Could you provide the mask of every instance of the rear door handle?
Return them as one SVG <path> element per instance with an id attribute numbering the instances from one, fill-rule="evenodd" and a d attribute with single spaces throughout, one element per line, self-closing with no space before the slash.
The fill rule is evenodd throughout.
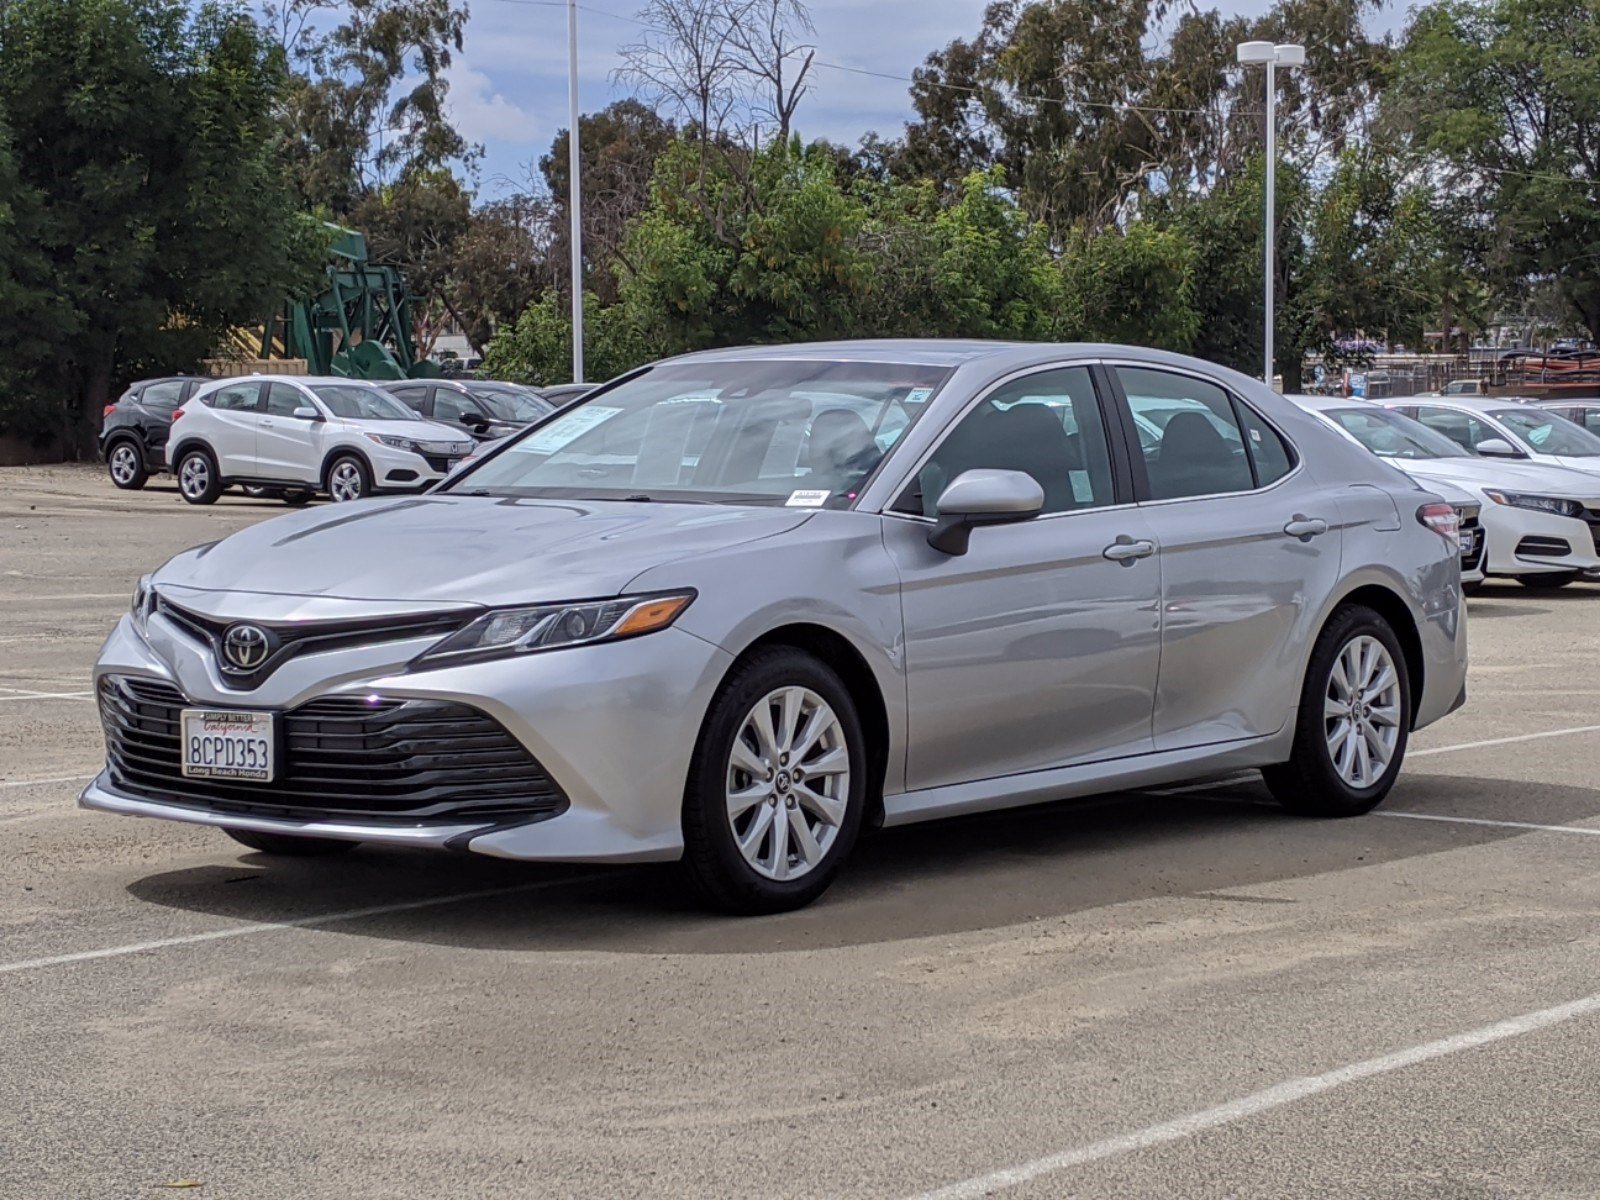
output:
<path id="1" fill-rule="evenodd" d="M 1285 534 L 1306 541 L 1313 537 L 1326 533 L 1329 527 L 1325 520 L 1318 518 L 1309 518 L 1301 514 L 1297 514 L 1283 527 Z"/>
<path id="2" fill-rule="evenodd" d="M 1114 543 L 1104 548 L 1103 555 L 1106 559 L 1127 565 L 1131 565 L 1137 560 L 1151 556 L 1155 551 L 1154 543 L 1148 540 L 1135 540 L 1122 534 Z"/>

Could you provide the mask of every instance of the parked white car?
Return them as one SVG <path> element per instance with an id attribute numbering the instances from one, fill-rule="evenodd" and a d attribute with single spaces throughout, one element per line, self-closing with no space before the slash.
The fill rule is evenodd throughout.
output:
<path id="1" fill-rule="evenodd" d="M 1381 401 L 1385 405 L 1434 429 L 1475 455 L 1490 458 L 1529 461 L 1554 466 L 1567 467 L 1600 476 L 1600 437 L 1549 409 L 1512 399 L 1474 396 L 1442 396 Z"/>
<path id="2" fill-rule="evenodd" d="M 338 377 L 292 377 L 252 375 L 221 380 L 197 392 L 176 412 L 167 450 L 183 498 L 193 504 L 211 504 L 225 487 L 235 484 L 261 488 L 291 503 L 302 503 L 319 491 L 340 502 L 383 492 L 415 491 L 444 477 L 474 446 L 460 430 L 421 419 L 392 395 L 370 383 Z"/>
<path id="3" fill-rule="evenodd" d="M 1436 492 L 1451 484 L 1478 499 L 1485 549 L 1480 569 L 1488 576 L 1512 577 L 1530 588 L 1555 588 L 1600 570 L 1600 476 L 1542 463 L 1475 456 L 1458 442 L 1386 405 L 1350 399 L 1301 396 L 1291 398 Z"/>

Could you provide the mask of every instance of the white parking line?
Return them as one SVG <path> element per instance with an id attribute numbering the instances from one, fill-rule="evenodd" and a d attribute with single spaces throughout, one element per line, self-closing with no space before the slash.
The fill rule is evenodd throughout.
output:
<path id="1" fill-rule="evenodd" d="M 41 778 L 28 780 L 0 781 L 0 789 L 7 789 L 22 788 L 56 783 L 71 782 L 87 782 L 95 777 L 93 772 Z"/>
<path id="2" fill-rule="evenodd" d="M 1185 1139 L 1199 1133 L 1282 1107 L 1343 1085 L 1543 1029 L 1581 1017 L 1600 1013 L 1600 993 L 1564 1004 L 1520 1015 L 1491 1025 L 1349 1065 L 1319 1075 L 1290 1080 L 1233 1101 L 1135 1131 L 982 1175 L 919 1195 L 916 1200 L 975 1200 L 1065 1169 Z"/>
<path id="3" fill-rule="evenodd" d="M 532 892 L 605 878 L 604 871 L 553 880 L 459 893 L 323 914 L 277 922 L 257 922 L 229 928 L 117 946 L 0 964 L 0 974 L 12 973 L 137 954 L 156 950 L 272 932 L 315 927 L 341 922 L 474 900 Z"/>
<path id="4" fill-rule="evenodd" d="M 1386 817 L 1428 821 L 1531 830 L 1596 836 L 1600 836 L 1600 829 L 1565 825 L 1554 825 L 1407 812 L 1399 811 L 1377 810 L 1372 815 Z"/>
<path id="5" fill-rule="evenodd" d="M 76 700 L 90 698 L 95 694 L 91 691 L 81 691 L 77 692 L 40 692 L 0 695 L 0 702 L 54 699 L 71 699 Z"/>
<path id="6" fill-rule="evenodd" d="M 1408 757 L 1419 757 L 1529 741 L 1564 736 L 1595 732 L 1600 732 L 1600 725 L 1587 725 L 1505 737 L 1494 738 L 1460 744 L 1416 750 L 1408 750 Z"/>

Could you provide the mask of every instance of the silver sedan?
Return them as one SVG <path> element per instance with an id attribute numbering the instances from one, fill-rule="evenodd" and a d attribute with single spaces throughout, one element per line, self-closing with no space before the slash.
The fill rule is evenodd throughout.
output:
<path id="1" fill-rule="evenodd" d="M 1394 785 L 1410 734 L 1462 704 L 1467 652 L 1453 508 L 1252 379 L 1181 356 L 1112 346 L 884 341 L 714 351 L 657 363 L 615 381 L 502 445 L 428 494 L 292 513 L 179 555 L 144 580 L 96 666 L 108 762 L 81 800 L 89 808 L 213 825 L 262 853 L 326 854 L 364 842 L 445 848 L 523 860 L 680 861 L 687 880 L 720 907 L 765 913 L 809 903 L 836 877 L 861 830 L 1254 767 L 1291 811 L 1341 817 L 1369 811 Z"/>

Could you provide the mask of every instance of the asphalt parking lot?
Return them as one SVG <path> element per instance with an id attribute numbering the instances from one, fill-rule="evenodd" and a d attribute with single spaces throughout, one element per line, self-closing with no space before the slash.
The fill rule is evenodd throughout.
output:
<path id="1" fill-rule="evenodd" d="M 1494 583 L 1471 602 L 1472 692 L 1467 708 L 1414 738 L 1405 775 L 1379 816 L 1321 823 L 1281 815 L 1252 777 L 893 831 L 865 840 L 842 880 L 812 909 L 778 918 L 733 921 L 686 905 L 662 869 L 565 868 L 366 848 L 338 861 L 271 862 L 209 831 L 83 812 L 73 802 L 102 753 L 88 670 L 137 577 L 171 553 L 285 511 L 232 493 L 209 510 L 185 506 L 168 484 L 118 494 L 98 469 L 57 467 L 0 471 L 0 1197 L 33 1199 L 157 1196 L 176 1183 L 203 1197 L 752 1196 L 797 1197 L 1593 1197 L 1600 1194 L 1600 859 L 1600 586 L 1537 594 Z"/>

